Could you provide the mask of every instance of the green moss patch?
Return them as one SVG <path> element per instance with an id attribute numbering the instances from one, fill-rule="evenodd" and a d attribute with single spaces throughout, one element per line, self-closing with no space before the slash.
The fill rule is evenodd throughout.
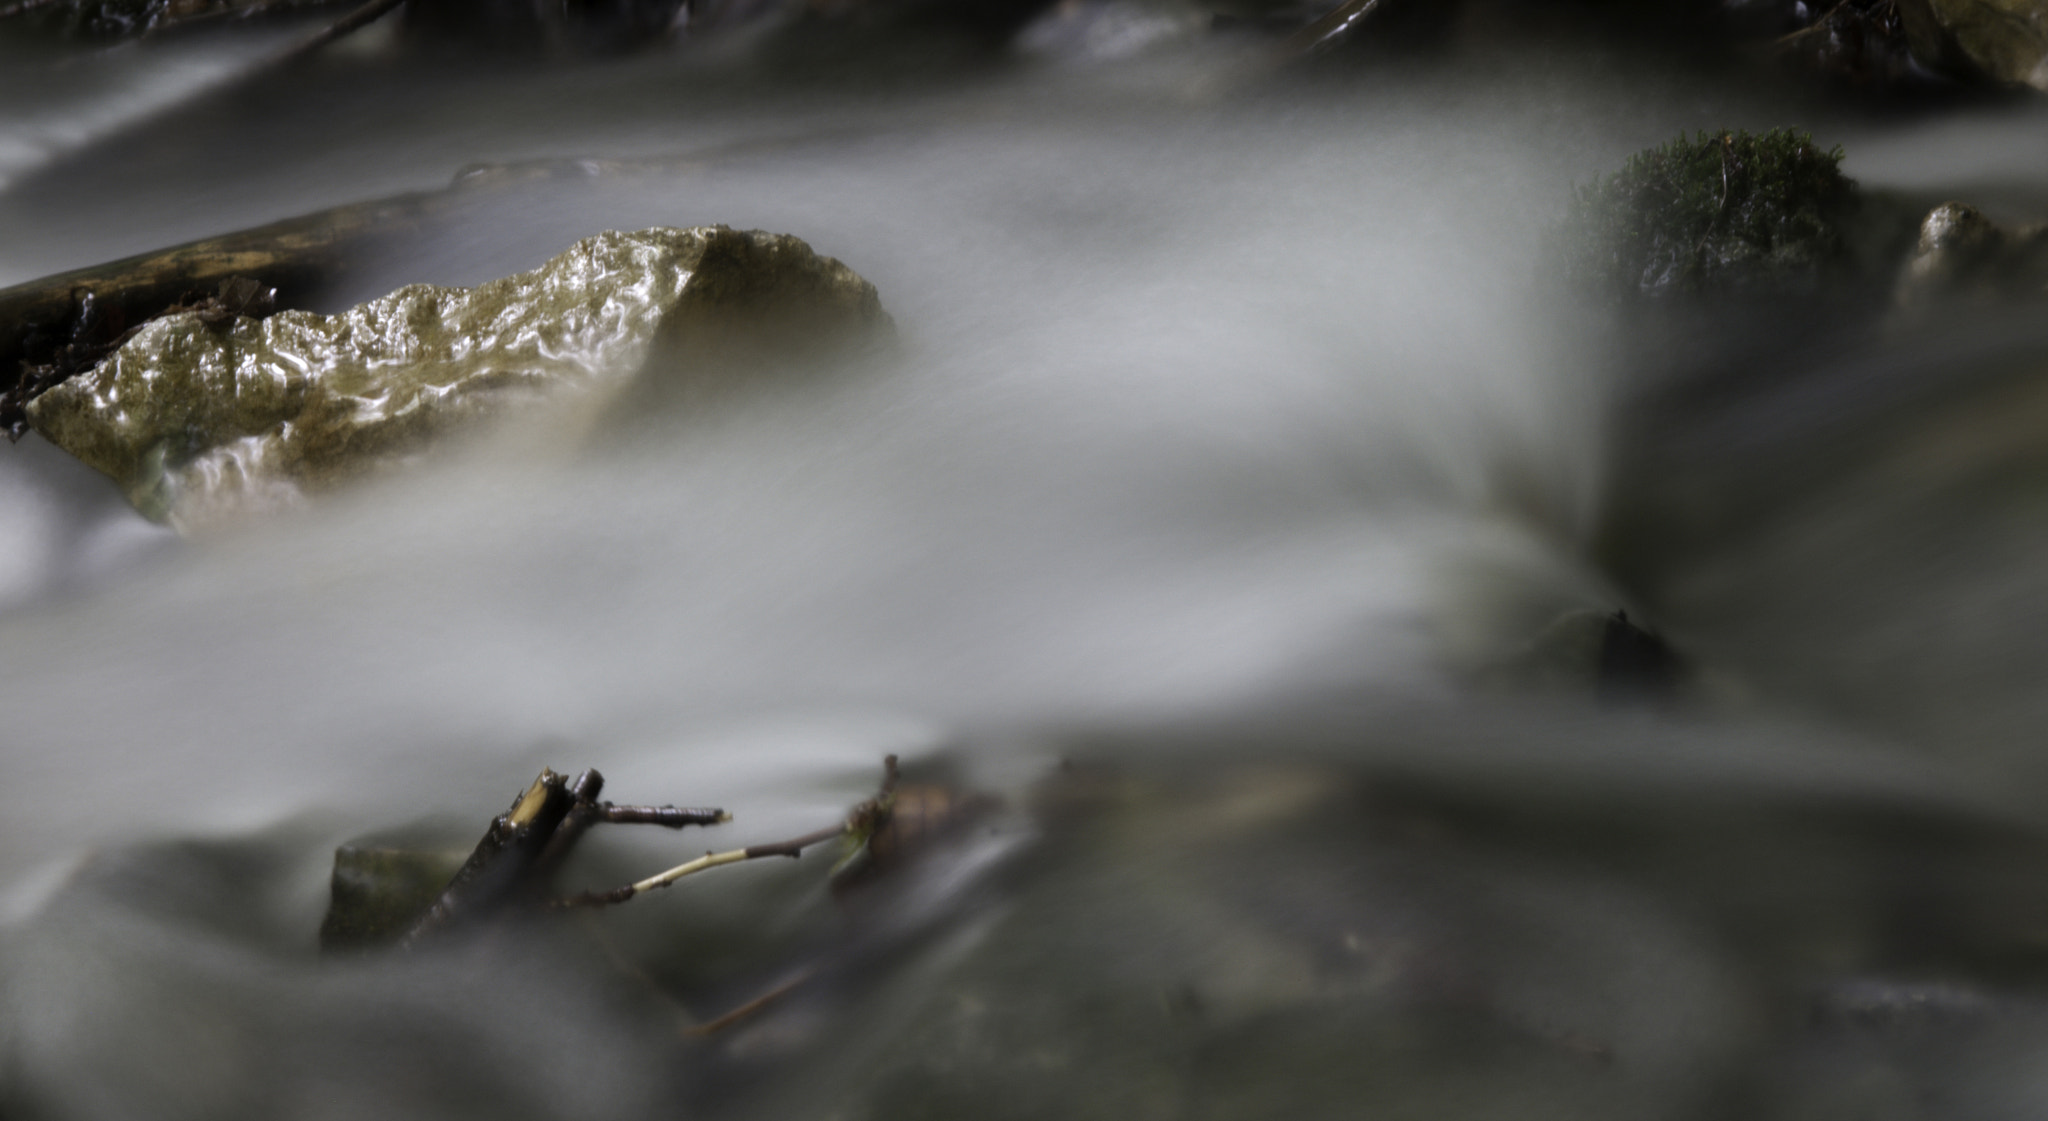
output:
<path id="1" fill-rule="evenodd" d="M 1821 150 L 1807 134 L 1781 128 L 1759 135 L 1728 131 L 1683 136 L 1632 156 L 1620 171 L 1576 189 L 1565 227 L 1568 277 L 1580 288 L 1613 300 L 1660 299 L 1690 295 L 1816 291 L 1830 273 L 1843 267 L 1848 256 L 1844 225 L 1859 203 L 1856 184 L 1839 172 L 1841 149 Z"/>

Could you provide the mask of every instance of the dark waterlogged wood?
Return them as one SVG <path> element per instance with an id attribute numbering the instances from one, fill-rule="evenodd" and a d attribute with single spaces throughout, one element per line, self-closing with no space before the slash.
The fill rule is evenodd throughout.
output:
<path id="1" fill-rule="evenodd" d="M 423 916 L 406 932 L 400 944 L 411 945 L 459 923 L 488 918 L 512 906 L 540 903 L 550 876 L 587 829 L 596 823 L 653 824 L 676 829 L 693 825 L 715 825 L 731 819 L 722 809 L 666 806 L 621 806 L 595 800 L 604 785 L 603 775 L 591 768 L 572 779 L 545 768 L 504 814 L 495 819 L 466 862 Z"/>
<path id="2" fill-rule="evenodd" d="M 404 4 L 407 0 L 368 0 L 309 38 L 284 51 L 266 66 L 272 68 L 302 61 L 328 45 L 377 21 Z"/>
<path id="3" fill-rule="evenodd" d="M 496 817 L 472 854 L 429 909 L 405 935 L 400 944 L 411 945 L 458 922 L 472 921 L 493 915 L 520 896 L 535 890 L 533 873 L 580 799 L 567 777 L 545 768 L 504 814 Z M 575 785 L 588 789 L 601 786 L 602 777 L 588 771 Z"/>
<path id="4" fill-rule="evenodd" d="M 345 206 L 48 277 L 0 291 L 0 426 L 16 439 L 26 430 L 25 403 L 51 386 L 98 363 L 128 332 L 160 314 L 210 297 L 239 277 L 274 291 L 277 309 L 308 307 L 384 249 L 419 236 L 474 201 L 470 187 L 460 186 Z"/>
<path id="5" fill-rule="evenodd" d="M 650 824 L 676 829 L 725 823 L 731 817 L 720 809 L 621 805 L 596 801 L 605 779 L 593 768 L 572 779 L 546 768 L 489 827 L 459 869 L 436 880 L 421 881 L 442 858 L 431 851 L 344 845 L 337 851 L 332 903 L 321 933 L 323 950 L 360 950 L 393 943 L 408 947 L 456 928 L 520 909 L 542 910 L 552 876 L 583 834 L 595 823 Z"/>

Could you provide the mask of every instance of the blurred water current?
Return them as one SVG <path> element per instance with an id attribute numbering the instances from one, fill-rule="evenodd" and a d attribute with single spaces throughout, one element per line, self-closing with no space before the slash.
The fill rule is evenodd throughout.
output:
<path id="1" fill-rule="evenodd" d="M 1753 350 L 1735 389 L 1691 410 L 1629 411 L 1637 381 L 1543 272 L 1545 239 L 1571 184 L 1682 128 L 1798 124 L 1843 145 L 1865 185 L 1977 196 L 2011 219 L 2048 217 L 2048 112 L 2006 106 L 1902 125 L 1826 114 L 1664 73 L 1525 55 L 1306 89 L 1232 86 L 1201 47 L 1094 69 L 1023 59 L 971 80 L 770 82 L 699 73 L 662 57 L 514 71 L 398 66 L 346 57 L 119 132 L 242 47 L 176 45 L 17 67 L 0 118 L 0 285 L 379 194 L 438 186 L 471 162 L 697 153 L 674 172 L 567 180 L 520 193 L 357 277 L 345 303 L 409 282 L 471 283 L 531 266 L 598 229 L 717 223 L 795 233 L 875 282 L 904 339 L 881 367 L 743 394 L 597 455 L 537 435 L 280 520 L 181 542 L 129 512 L 110 485 L 33 436 L 0 454 L 0 893 L 0 1111 L 54 1117 L 630 1116 L 2025 1116 L 2048 1105 L 2048 752 L 2040 751 L 2044 514 L 2027 387 L 2048 348 L 2025 315 L 1875 344 Z M 606 936 L 640 976 L 550 928 L 437 954 L 322 964 L 311 951 L 335 842 L 432 818 L 475 833 L 540 766 L 603 768 L 620 800 L 724 805 L 733 844 L 770 840 L 828 822 L 868 791 L 888 751 L 1006 799 L 1001 825 L 890 924 L 843 936 L 816 859 L 707 877 L 621 913 Z M 1589 694 L 1488 691 L 1471 681 L 1567 610 L 1644 612 L 1705 667 L 1711 698 L 1673 713 L 1599 709 Z M 1614 495 L 1698 495 L 1704 514 L 1620 574 L 1595 549 Z M 735 1036 L 707 1043 L 677 1031 L 820 959 L 823 981 Z M 593 868 L 629 875 L 700 850 L 670 836 L 607 838 Z"/>

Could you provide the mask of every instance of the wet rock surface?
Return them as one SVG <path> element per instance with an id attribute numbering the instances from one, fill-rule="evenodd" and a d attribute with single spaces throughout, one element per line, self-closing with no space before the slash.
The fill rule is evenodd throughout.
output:
<path id="1" fill-rule="evenodd" d="M 644 374 L 631 392 L 635 408 L 652 408 L 705 368 L 794 358 L 887 323 L 874 288 L 847 267 L 786 235 L 704 227 L 604 233 L 587 239 L 537 269 L 467 289 L 414 284 L 335 316 L 293 311 L 260 320 L 183 312 L 149 323 L 98 368 L 48 391 L 29 405 L 30 423 L 44 436 L 120 483 L 138 510 L 184 530 L 246 510 L 297 506 L 307 495 L 415 460 L 442 440 L 519 407 Z"/>
<path id="2" fill-rule="evenodd" d="M 466 853 L 458 847 L 416 848 L 389 844 L 354 843 L 337 846 L 331 885 L 332 902 L 319 934 L 323 951 L 360 949 L 395 941 L 431 904 L 460 869 Z"/>
<path id="3" fill-rule="evenodd" d="M 1916 58 L 1935 68 L 1967 77 L 1985 78 L 2000 83 L 2048 89 L 2048 4 L 2040 0 L 1898 0 L 1897 9 Z"/>
<path id="4" fill-rule="evenodd" d="M 1974 205 L 1951 201 L 1932 209 L 1923 221 L 1913 256 L 1900 275 L 1896 302 L 1908 315 L 1959 300 L 1997 300 L 2048 295 L 2048 225 L 2038 224 L 2011 229 L 1999 226 Z"/>
<path id="5" fill-rule="evenodd" d="M 1759 3 L 1746 6 L 1759 10 L 1755 16 L 1778 15 L 1777 21 L 1757 17 L 1752 30 L 1766 33 L 1769 53 L 1795 68 L 1856 88 L 1887 89 L 1924 85 L 1928 74 L 1913 59 L 1898 8 L 1892 0 L 1846 0 L 1832 5 L 1797 2 L 1791 4 Z"/>

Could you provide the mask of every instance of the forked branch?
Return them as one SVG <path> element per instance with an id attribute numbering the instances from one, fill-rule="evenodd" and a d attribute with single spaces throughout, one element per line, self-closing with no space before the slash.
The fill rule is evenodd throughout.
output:
<path id="1" fill-rule="evenodd" d="M 604 891 L 587 892 L 555 901 L 554 906 L 562 908 L 604 906 L 622 903 L 640 894 L 666 887 L 681 879 L 715 867 L 768 857 L 798 857 L 806 849 L 844 836 L 862 842 L 885 820 L 890 808 L 898 778 L 897 756 L 885 757 L 885 777 L 877 795 L 859 805 L 839 824 L 787 840 L 720 852 L 712 852 L 631 884 Z"/>

